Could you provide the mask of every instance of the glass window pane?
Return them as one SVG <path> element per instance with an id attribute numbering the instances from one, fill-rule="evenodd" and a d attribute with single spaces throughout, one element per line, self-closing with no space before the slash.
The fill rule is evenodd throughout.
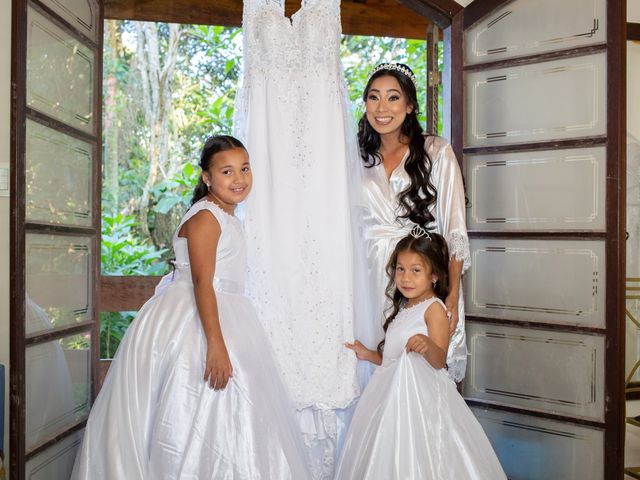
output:
<path id="1" fill-rule="evenodd" d="M 559 150 L 483 155 L 465 155 L 466 173 L 470 210 L 467 218 L 469 230 L 530 230 L 534 231 L 547 230 L 584 229 L 604 231 L 606 224 L 604 216 L 606 184 L 606 147 Z"/>
<path id="2" fill-rule="evenodd" d="M 582 326 L 605 326 L 605 241 L 493 239 L 475 237 L 470 243 L 472 261 L 470 269 L 465 275 L 465 310 L 471 315 Z"/>
<path id="3" fill-rule="evenodd" d="M 99 14 L 99 6 L 95 0 L 41 0 L 41 2 L 50 8 L 78 30 L 89 38 L 97 41 L 99 32 L 98 28 Z"/>
<path id="4" fill-rule="evenodd" d="M 473 407 L 472 410 L 481 424 L 493 446 L 509 480 L 540 480 L 561 479 L 600 480 L 604 479 L 604 434 L 602 430 L 525 415 Z"/>
<path id="5" fill-rule="evenodd" d="M 26 351 L 26 445 L 27 449 L 62 431 L 87 415 L 90 407 L 91 387 L 91 336 L 88 332 L 28 347 Z"/>
<path id="6" fill-rule="evenodd" d="M 465 32 L 465 63 L 469 64 L 501 60 L 514 57 L 597 44 L 606 42 L 606 0 L 537 0 L 529 1 L 510 2 L 504 7 L 496 10 Z"/>
<path id="7" fill-rule="evenodd" d="M 465 135 L 465 147 L 478 147 L 602 135 L 606 134 L 606 53 L 597 54 L 505 68 L 465 73 L 466 122 Z"/>
<path id="8" fill-rule="evenodd" d="M 32 121 L 28 120 L 26 131 L 26 170 L 25 174 L 26 192 L 26 220 L 31 221 L 71 225 L 92 226 L 93 149 L 91 145 Z"/>
<path id="9" fill-rule="evenodd" d="M 28 12 L 27 55 L 27 105 L 69 125 L 86 132 L 93 133 L 95 120 L 93 111 L 94 89 L 94 64 L 95 60 L 93 52 L 72 36 L 30 6 Z"/>
<path id="10" fill-rule="evenodd" d="M 25 478 L 31 480 L 64 480 L 69 479 L 74 465 L 76 453 L 80 447 L 84 431 L 82 430 L 72 434 L 44 451 L 35 456 L 26 462 L 25 473 Z"/>
<path id="11" fill-rule="evenodd" d="M 503 404 L 604 421 L 604 336 L 567 333 L 553 330 L 542 330 L 472 322 L 467 323 L 467 342 L 470 353 L 464 385 L 465 397 L 494 401 Z"/>
<path id="12" fill-rule="evenodd" d="M 26 333 L 30 334 L 92 320 L 93 316 L 92 292 L 93 284 L 92 270 L 93 254 L 93 242 L 91 237 L 58 235 L 46 235 L 30 233 L 26 235 L 25 247 L 26 255 Z"/>

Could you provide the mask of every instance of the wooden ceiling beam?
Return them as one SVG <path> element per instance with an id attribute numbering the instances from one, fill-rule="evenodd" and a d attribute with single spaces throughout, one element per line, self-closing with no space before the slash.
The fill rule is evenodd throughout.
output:
<path id="1" fill-rule="evenodd" d="M 152 21 L 173 23 L 242 26 L 242 0 L 104 0 L 104 17 L 109 19 Z M 402 4 L 397 0 L 343 0 L 341 11 L 343 34 L 382 36 L 424 39 L 430 21 Z M 300 8 L 300 0 L 286 0 L 285 14 L 289 17 Z"/>

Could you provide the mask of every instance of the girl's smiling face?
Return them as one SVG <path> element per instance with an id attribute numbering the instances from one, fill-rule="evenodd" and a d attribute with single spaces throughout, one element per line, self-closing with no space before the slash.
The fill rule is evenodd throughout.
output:
<path id="1" fill-rule="evenodd" d="M 398 289 L 408 301 L 411 306 L 434 295 L 433 288 L 433 281 L 438 279 L 433 272 L 431 265 L 419 254 L 412 251 L 402 251 L 398 253 L 395 269 L 395 282 Z"/>
<path id="2" fill-rule="evenodd" d="M 379 135 L 399 134 L 406 115 L 412 112 L 413 108 L 407 101 L 407 99 L 398 81 L 395 77 L 388 75 L 384 75 L 377 78 L 371 83 L 366 100 L 366 116 L 369 123 Z"/>
<path id="3" fill-rule="evenodd" d="M 215 154 L 208 169 L 202 173 L 203 182 L 209 186 L 209 195 L 225 212 L 233 214 L 236 205 L 244 200 L 250 192 L 252 184 L 252 174 L 247 151 L 241 148 L 234 148 L 229 150 L 223 151 Z"/>

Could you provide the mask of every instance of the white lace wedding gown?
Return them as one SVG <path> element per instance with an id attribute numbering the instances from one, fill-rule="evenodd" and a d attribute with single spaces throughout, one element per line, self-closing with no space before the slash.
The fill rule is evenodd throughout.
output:
<path id="1" fill-rule="evenodd" d="M 503 470 L 481 426 L 456 389 L 455 385 L 444 369 L 434 369 L 420 354 L 406 352 L 406 343 L 415 333 L 429 335 L 423 314 L 435 302 L 443 303 L 433 297 L 399 312 L 387 330 L 382 365 L 377 368 L 359 402 L 347 435 L 335 479 L 342 480 L 507 480 Z"/>
<path id="2" fill-rule="evenodd" d="M 303 0 L 301 8 L 290 20 L 284 16 L 284 0 L 245 0 L 243 22 L 244 50 L 244 78 L 237 103 L 235 125 L 236 135 L 245 143 L 251 158 L 254 180 L 253 190 L 244 207 L 244 221 L 249 247 L 250 294 L 254 299 L 262 322 L 271 339 L 300 417 L 301 427 L 311 453 L 314 478 L 332 478 L 334 458 L 342 425 L 341 409 L 350 406 L 360 393 L 356 370 L 357 359 L 343 344 L 354 339 L 354 330 L 372 323 L 367 313 L 368 301 L 360 301 L 360 293 L 367 294 L 366 282 L 354 278 L 365 269 L 354 264 L 365 259 L 357 254 L 359 230 L 355 224 L 361 168 L 339 53 L 341 30 L 339 0 Z M 356 331 L 357 336 L 366 337 L 366 332 Z"/>
<path id="3" fill-rule="evenodd" d="M 212 202 L 200 200 L 186 213 L 173 239 L 177 267 L 173 281 L 164 284 L 141 309 L 125 335 L 88 419 L 82 445 L 77 456 L 72 479 L 95 480 L 200 480 L 279 479 L 300 480 L 309 479 L 303 446 L 291 402 L 281 379 L 270 345 L 248 298 L 244 296 L 246 269 L 246 251 L 240 220 L 224 212 Z M 208 210 L 219 222 L 222 230 L 217 249 L 214 285 L 221 328 L 233 369 L 233 375 L 224 391 L 214 391 L 203 380 L 207 346 L 193 291 L 186 238 L 176 236 L 182 224 L 202 210 Z"/>

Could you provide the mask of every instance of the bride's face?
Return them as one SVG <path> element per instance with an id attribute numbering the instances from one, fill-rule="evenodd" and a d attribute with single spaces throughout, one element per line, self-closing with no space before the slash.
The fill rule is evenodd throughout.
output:
<path id="1" fill-rule="evenodd" d="M 376 132 L 382 135 L 399 135 L 401 127 L 406 116 L 414 109 L 409 103 L 397 79 L 390 75 L 385 75 L 375 79 L 371 84 L 367 95 L 366 104 L 366 113 L 367 119 Z"/>

